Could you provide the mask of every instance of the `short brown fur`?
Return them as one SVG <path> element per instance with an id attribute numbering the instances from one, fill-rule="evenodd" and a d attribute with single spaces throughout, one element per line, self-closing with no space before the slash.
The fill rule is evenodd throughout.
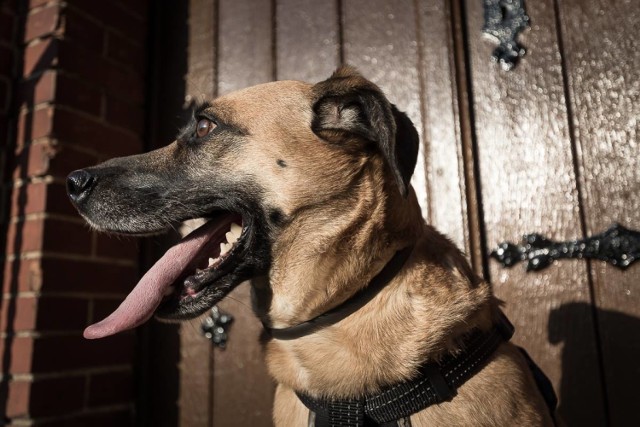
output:
<path id="1" fill-rule="evenodd" d="M 309 132 L 307 123 L 286 122 L 287 131 L 272 127 L 277 118 L 263 119 L 264 109 L 279 109 L 270 101 L 288 92 L 283 84 L 306 92 L 309 88 L 293 83 L 279 83 L 271 87 L 264 85 L 269 105 L 255 105 L 256 116 L 246 116 L 247 109 L 234 106 L 251 132 L 275 144 L 278 156 L 285 152 L 297 185 L 292 187 L 275 181 L 267 186 L 283 193 L 281 205 L 290 221 L 273 246 L 274 258 L 268 282 L 255 281 L 257 313 L 275 327 L 290 326 L 309 319 L 338 305 L 366 285 L 398 249 L 415 244 L 412 255 L 400 273 L 366 306 L 337 324 L 315 333 L 292 341 L 271 340 L 266 345 L 266 359 L 269 371 L 278 383 L 274 406 L 274 421 L 277 426 L 306 426 L 309 413 L 292 390 L 323 398 L 347 398 L 375 392 L 384 386 L 412 378 L 420 365 L 461 349 L 461 337 L 475 328 L 489 329 L 496 317 L 497 303 L 488 284 L 473 275 L 463 255 L 452 243 L 423 221 L 415 194 L 412 190 L 406 199 L 400 195 L 381 158 L 377 156 L 354 157 L 339 150 L 329 155 L 326 144 L 288 151 L 281 141 L 317 139 Z M 552 421 L 525 361 L 513 345 L 505 342 L 482 371 L 461 387 L 453 400 L 430 408 L 412 416 L 413 426 L 470 426 L 552 425 Z M 265 166 L 260 159 L 272 167 L 275 154 L 267 155 L 261 146 L 257 152 L 243 156 L 251 170 Z M 339 91 L 348 92 L 350 87 L 362 84 L 362 78 L 351 69 L 342 69 L 335 75 L 341 78 Z M 269 283 L 272 299 L 268 308 L 260 306 L 261 283 Z M 242 91 L 225 102 L 244 97 Z M 367 82 L 368 89 L 378 90 L 372 83 Z M 307 105 L 299 105 L 306 114 Z"/>
<path id="2" fill-rule="evenodd" d="M 464 337 L 474 329 L 489 330 L 498 316 L 498 304 L 489 284 L 474 275 L 462 253 L 446 238 L 423 221 L 415 193 L 408 183 L 417 153 L 406 148 L 414 126 L 386 100 L 379 88 L 346 66 L 329 79 L 316 85 L 290 81 L 264 84 L 230 94 L 213 101 L 208 109 L 224 123 L 233 124 L 237 131 L 222 133 L 192 145 L 179 141 L 149 154 L 114 160 L 90 169 L 96 176 L 110 169 L 142 171 L 142 177 L 155 184 L 160 176 L 179 176 L 185 190 L 173 190 L 172 197 L 181 197 L 180 206 L 198 206 L 209 189 L 219 185 L 256 188 L 263 210 L 276 209 L 281 219 L 269 225 L 270 251 L 269 269 L 252 279 L 255 310 L 264 323 L 276 328 L 293 326 L 334 308 L 365 287 L 399 249 L 412 246 L 412 253 L 398 274 L 365 306 L 340 322 L 290 342 L 271 338 L 266 344 L 266 363 L 277 384 L 273 415 L 276 426 L 307 426 L 309 412 L 295 395 L 294 390 L 316 397 L 337 399 L 361 396 L 413 377 L 421 365 L 462 350 Z M 551 426 L 553 422 L 523 356 L 511 343 L 503 343 L 482 370 L 462 386 L 453 400 L 431 407 L 410 417 L 414 426 Z M 121 173 L 92 191 L 92 204 L 82 213 L 95 227 L 112 231 L 145 232 L 156 213 L 141 210 L 144 206 L 127 207 L 123 194 L 138 185 L 136 179 Z M 223 194 L 227 187 L 210 194 Z M 113 210 L 119 215 L 105 216 Z"/>

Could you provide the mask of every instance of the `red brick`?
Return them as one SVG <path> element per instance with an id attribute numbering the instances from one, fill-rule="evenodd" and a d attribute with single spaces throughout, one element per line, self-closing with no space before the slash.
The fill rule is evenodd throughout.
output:
<path id="1" fill-rule="evenodd" d="M 39 259 L 24 260 L 16 259 L 17 260 L 7 261 L 4 264 L 4 270 L 3 293 L 32 292 L 36 292 L 41 289 L 42 279 L 42 273 L 40 261 Z"/>
<path id="2" fill-rule="evenodd" d="M 52 33 L 58 28 L 60 8 L 56 3 L 38 10 L 33 13 L 28 15 L 26 20 L 24 41 L 27 42 L 36 38 Z"/>
<path id="3" fill-rule="evenodd" d="M 124 297 L 120 298 L 114 299 L 105 298 L 95 299 L 93 302 L 93 307 L 92 316 L 90 320 L 91 323 L 95 323 L 100 321 L 108 316 L 119 307 L 119 305 L 124 301 Z"/>
<path id="4" fill-rule="evenodd" d="M 58 64 L 59 42 L 58 40 L 50 38 L 42 42 L 26 47 L 24 55 L 24 61 L 23 76 L 28 77 L 34 73 L 52 68 Z"/>
<path id="5" fill-rule="evenodd" d="M 73 9 L 66 9 L 64 16 L 64 38 L 89 48 L 94 51 L 101 54 L 103 50 L 105 36 L 103 27 L 95 22 L 87 19 Z"/>
<path id="6" fill-rule="evenodd" d="M 133 68 L 136 72 L 141 73 L 144 71 L 146 57 L 145 56 L 146 53 L 141 46 L 131 43 L 131 41 L 112 32 L 107 32 L 107 49 L 106 56 L 109 58 L 119 62 L 125 66 Z"/>
<path id="7" fill-rule="evenodd" d="M 46 219 L 44 227 L 44 236 L 42 244 L 43 250 L 49 252 L 56 252 L 70 254 L 74 253 L 84 255 L 90 253 L 92 244 L 92 240 L 91 233 L 88 226 L 84 224 L 79 224 L 74 222 L 62 221 L 51 219 Z"/>
<path id="8" fill-rule="evenodd" d="M 5 115 L 8 111 L 10 104 L 10 85 L 9 81 L 0 78 L 0 114 Z"/>
<path id="9" fill-rule="evenodd" d="M 40 417 L 60 415 L 81 410 L 84 406 L 85 386 L 86 381 L 84 376 L 72 376 L 72 377 L 35 380 L 31 387 L 29 410 L 31 417 Z"/>
<path id="10" fill-rule="evenodd" d="M 6 254 L 18 254 L 23 252 L 38 251 L 42 249 L 42 241 L 44 233 L 44 220 L 32 220 L 10 223 L 7 229 L 7 243 Z"/>
<path id="11" fill-rule="evenodd" d="M 57 183 L 45 183 L 41 182 L 22 186 L 11 189 L 11 203 L 10 216 L 22 216 L 30 214 L 47 212 L 52 213 L 65 214 L 73 216 L 77 216 L 76 211 L 67 197 L 65 185 Z"/>
<path id="12" fill-rule="evenodd" d="M 99 117 L 101 110 L 101 102 L 102 96 L 100 90 L 96 89 L 93 85 L 89 85 L 80 80 L 50 70 L 45 72 L 37 77 L 23 82 L 20 86 L 20 90 L 18 95 L 21 107 L 31 109 L 34 105 L 38 105 L 44 103 L 55 103 L 59 105 L 67 106 L 92 115 Z"/>
<path id="13" fill-rule="evenodd" d="M 142 20 L 146 21 L 149 11 L 149 4 L 148 0 L 120 0 L 116 2 L 117 6 L 123 10 L 134 14 Z"/>
<path id="14" fill-rule="evenodd" d="M 36 144 L 31 144 L 19 149 L 16 157 L 17 167 L 14 167 L 14 179 L 20 178 L 50 175 L 55 177 L 64 178 L 71 172 L 77 169 L 94 165 L 98 162 L 96 157 L 77 150 L 72 147 L 61 144 L 54 145 L 45 140 Z"/>
<path id="15" fill-rule="evenodd" d="M 73 74 L 82 79 L 96 84 L 103 85 L 106 80 L 106 73 L 104 70 L 107 65 L 107 61 L 99 54 L 78 44 L 67 40 L 58 41 L 60 53 L 60 68 L 66 72 Z"/>
<path id="16" fill-rule="evenodd" d="M 101 113 L 101 105 L 102 95 L 100 90 L 96 89 L 94 85 L 89 85 L 79 80 L 63 75 L 58 75 L 56 98 L 56 103 L 70 107 L 95 116 L 99 117 Z"/>
<path id="17" fill-rule="evenodd" d="M 53 126 L 53 115 L 54 111 L 52 107 L 48 107 L 32 111 L 23 112 L 18 119 L 17 145 L 21 146 L 35 139 L 51 135 Z"/>
<path id="18" fill-rule="evenodd" d="M 145 40 L 147 29 L 146 22 L 131 14 L 123 13 L 122 8 L 117 6 L 114 2 L 110 2 L 90 0 L 68 0 L 69 4 L 78 8 L 89 14 L 100 21 L 106 26 L 116 30 L 126 37 L 130 38 L 142 44 Z"/>
<path id="19" fill-rule="evenodd" d="M 31 108 L 36 105 L 47 102 L 53 102 L 55 98 L 56 84 L 56 71 L 48 71 L 35 78 L 24 81 L 20 84 L 18 96 L 20 108 Z"/>
<path id="20" fill-rule="evenodd" d="M 34 339 L 32 368 L 34 373 L 63 371 L 103 366 L 130 364 L 133 358 L 135 339 L 135 333 L 123 333 L 113 336 L 96 340 L 86 340 L 78 333 L 78 335 L 42 337 Z"/>
<path id="21" fill-rule="evenodd" d="M 2 45 L 0 45 L 0 64 L 6 65 L 6 70 L 11 70 L 12 68 L 11 64 L 13 64 L 14 52 L 12 48 Z"/>
<path id="22" fill-rule="evenodd" d="M 29 404 L 31 385 L 31 381 L 21 381 L 11 380 L 8 385 L 8 399 L 6 409 L 6 416 L 9 418 L 19 417 L 28 415 L 29 409 Z"/>
<path id="23" fill-rule="evenodd" d="M 111 66 L 106 69 L 107 75 L 106 87 L 110 94 L 119 94 L 125 98 L 137 103 L 142 103 L 144 100 L 144 85 L 139 74 L 113 66 Z"/>
<path id="24" fill-rule="evenodd" d="M 139 277 L 135 267 L 116 265 L 100 262 L 64 260 L 44 258 L 42 262 L 42 271 L 43 277 L 42 292 L 80 292 L 90 294 L 107 293 L 117 295 L 123 295 L 132 289 Z"/>
<path id="25" fill-rule="evenodd" d="M 77 169 L 92 166 L 98 162 L 97 158 L 89 154 L 77 150 L 61 143 L 54 157 L 50 160 L 50 164 L 47 173 L 54 176 L 64 178 L 71 172 Z"/>
<path id="26" fill-rule="evenodd" d="M 138 239 L 131 237 L 107 235 L 108 234 L 98 234 L 97 239 L 97 255 L 106 257 L 115 258 L 137 260 L 139 252 L 138 243 Z"/>
<path id="27" fill-rule="evenodd" d="M 75 208 L 71 203 L 67 195 L 66 186 L 63 184 L 54 183 L 56 184 L 47 184 L 47 212 L 71 215 L 75 217 L 79 216 Z"/>
<path id="28" fill-rule="evenodd" d="M 96 406 L 120 404 L 130 402 L 133 398 L 133 389 L 134 387 L 132 373 L 128 372 L 115 372 L 91 375 L 90 381 L 88 406 Z"/>
<path id="29" fill-rule="evenodd" d="M 4 374 L 4 372 L 15 374 L 22 373 L 27 373 L 31 372 L 32 364 L 32 357 L 34 353 L 34 339 L 30 337 L 10 337 L 8 338 L 0 339 L 0 354 L 6 355 L 0 361 L 0 368 Z M 9 345 L 9 349 L 5 348 Z M 8 366 L 4 366 L 6 362 Z"/>
<path id="30" fill-rule="evenodd" d="M 1 149 L 5 148 L 8 141 L 7 134 L 7 125 L 6 120 L 4 120 L 1 116 L 0 118 L 0 149 Z M 4 177 L 4 172 L 0 170 L 0 177 Z"/>
<path id="31" fill-rule="evenodd" d="M 11 193 L 11 202 L 10 215 L 11 217 L 22 216 L 35 213 L 44 212 L 46 207 L 46 183 L 39 183 L 37 184 L 30 184 L 10 189 Z"/>
<path id="32" fill-rule="evenodd" d="M 141 106 L 118 100 L 113 97 L 107 97 L 106 110 L 106 119 L 108 122 L 127 129 L 136 133 L 142 135 L 144 131 L 144 113 Z"/>
<path id="33" fill-rule="evenodd" d="M 25 331 L 34 330 L 36 323 L 36 314 L 38 306 L 38 302 L 37 298 L 31 297 L 17 297 L 7 298 L 0 301 L 0 330 L 5 332 L 12 331 Z"/>
<path id="34" fill-rule="evenodd" d="M 19 148 L 14 158 L 14 171 L 13 175 L 14 179 L 30 177 L 43 176 L 49 172 L 51 160 L 56 157 L 58 147 L 52 144 L 48 141 L 43 141 L 42 143 L 30 144 Z"/>
<path id="35" fill-rule="evenodd" d="M 0 330 L 7 332 L 8 328 L 12 331 L 30 331 L 34 330 L 43 331 L 81 331 L 87 326 L 88 314 L 88 300 L 80 298 L 74 298 L 43 296 L 39 298 L 26 296 L 20 297 L 7 298 L 0 301 Z M 8 317 L 11 313 L 10 322 Z"/>
<path id="36" fill-rule="evenodd" d="M 88 300 L 81 298 L 54 297 L 45 295 L 39 298 L 35 325 L 38 331 L 81 331 L 87 326 L 88 314 Z"/>
<path id="37" fill-rule="evenodd" d="M 54 219 L 32 219 L 9 224 L 7 235 L 8 242 L 6 254 L 14 254 L 24 252 L 40 251 L 57 252 L 68 254 L 74 253 L 84 255 L 91 252 L 91 236 L 87 226 L 67 221 L 61 221 Z M 19 236 L 17 241 L 15 236 Z"/>
<path id="38" fill-rule="evenodd" d="M 61 141 L 90 148 L 104 154 L 109 157 L 117 155 L 126 155 L 138 153 L 142 151 L 142 142 L 140 138 L 129 133 L 115 129 L 95 120 L 86 117 L 66 110 L 57 110 L 54 122 L 54 133 Z"/>
<path id="39" fill-rule="evenodd" d="M 144 85 L 141 75 L 120 65 L 108 60 L 100 55 L 91 50 L 86 49 L 79 45 L 66 41 L 59 41 L 59 63 L 61 69 L 94 84 L 99 85 L 107 89 L 109 93 L 118 94 L 124 98 L 129 99 L 135 102 L 142 102 L 144 98 Z"/>
<path id="40" fill-rule="evenodd" d="M 12 42 L 15 25 L 15 17 L 11 14 L 4 10 L 0 10 L 0 41 Z"/>
<path id="41" fill-rule="evenodd" d="M 59 3 L 59 0 L 29 0 L 29 9 L 33 9 L 40 6 L 44 5 L 48 3 Z"/>
<path id="42" fill-rule="evenodd" d="M 116 426 L 121 427 L 130 427 L 134 425 L 134 420 L 132 412 L 129 410 L 118 410 L 111 412 L 105 412 L 101 411 L 93 414 L 78 414 L 74 416 L 56 420 L 55 419 L 37 423 L 38 427 L 85 427 L 89 426 L 94 427 L 112 427 Z"/>

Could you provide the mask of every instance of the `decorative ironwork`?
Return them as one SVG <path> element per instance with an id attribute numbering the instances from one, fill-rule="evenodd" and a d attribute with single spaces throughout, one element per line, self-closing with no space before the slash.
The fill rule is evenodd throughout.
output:
<path id="1" fill-rule="evenodd" d="M 202 332 L 205 337 L 211 340 L 214 345 L 222 349 L 226 348 L 226 345 L 229 338 L 228 329 L 233 321 L 233 317 L 231 315 L 220 310 L 217 305 L 211 309 L 211 314 L 204 319 L 201 326 Z"/>
<path id="2" fill-rule="evenodd" d="M 526 51 L 516 40 L 518 33 L 529 26 L 530 19 L 526 13 L 524 6 L 524 0 L 484 0 L 484 17 L 485 23 L 483 28 L 483 32 L 498 39 L 499 44 L 492 53 L 492 59 L 496 62 L 498 62 L 503 70 L 508 71 L 515 67 L 519 58 L 525 55 Z"/>
<path id="3" fill-rule="evenodd" d="M 585 239 L 566 242 L 555 242 L 539 234 L 528 234 L 524 236 L 522 245 L 517 245 L 507 242 L 501 243 L 496 250 L 492 251 L 491 256 L 496 259 L 505 267 L 510 267 L 521 261 L 527 261 L 526 271 L 537 271 L 548 267 L 554 260 L 562 258 L 592 258 L 608 262 L 614 266 L 624 270 L 640 257 L 640 232 L 628 229 L 619 224 L 614 224 L 605 232 Z"/>

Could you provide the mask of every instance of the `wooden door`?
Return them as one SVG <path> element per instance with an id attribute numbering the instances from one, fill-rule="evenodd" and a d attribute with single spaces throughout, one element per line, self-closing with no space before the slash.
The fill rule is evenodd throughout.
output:
<path id="1" fill-rule="evenodd" d="M 435 0 L 270 0 L 191 0 L 188 4 L 156 5 L 156 98 L 165 101 L 154 113 L 160 129 L 155 136 L 165 135 L 187 92 L 214 96 L 254 84 L 279 79 L 322 80 L 340 63 L 350 63 L 383 88 L 390 100 L 406 111 L 420 132 L 422 143 L 413 183 L 417 191 L 425 219 L 450 236 L 468 255 L 475 269 L 491 281 L 517 331 L 513 341 L 524 346 L 550 377 L 560 397 L 560 411 L 569 426 L 640 425 L 640 415 L 634 408 L 639 396 L 633 387 L 640 379 L 637 361 L 640 351 L 640 266 L 635 265 L 622 272 L 600 261 L 563 260 L 539 272 L 526 273 L 522 264 L 507 270 L 488 256 L 501 241 L 519 241 L 522 234 L 536 232 L 559 241 L 580 238 L 600 232 L 614 222 L 640 229 L 640 148 L 637 140 L 640 111 L 640 50 L 634 32 L 640 21 L 640 8 L 635 2 L 618 0 L 540 0 L 525 3 L 532 25 L 519 37 L 528 52 L 515 69 L 505 73 L 490 58 L 495 44 L 482 35 L 483 13 L 482 2 Z M 144 407 L 151 425 L 210 426 L 271 425 L 270 410 L 273 385 L 265 372 L 258 342 L 260 326 L 248 307 L 248 286 L 241 286 L 220 306 L 235 317 L 227 350 L 214 349 L 201 335 L 198 319 L 178 327 L 154 325 L 143 335 L 150 359 L 160 351 L 166 356 L 155 358 L 143 376 L 155 391 Z M 164 385 L 158 378 L 173 378 Z"/>

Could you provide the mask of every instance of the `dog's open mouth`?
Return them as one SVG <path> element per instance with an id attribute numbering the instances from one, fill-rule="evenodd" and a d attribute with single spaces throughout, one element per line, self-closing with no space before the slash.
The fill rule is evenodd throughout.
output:
<path id="1" fill-rule="evenodd" d="M 122 303 L 113 313 L 103 320 L 86 328 L 84 332 L 84 338 L 100 338 L 139 326 L 157 313 L 162 318 L 181 318 L 190 317 L 203 311 L 201 301 L 208 293 L 210 302 L 212 289 L 237 267 L 247 246 L 248 226 L 238 214 L 227 212 L 218 214 L 203 225 L 192 232 L 171 248 L 146 273 Z M 215 299 L 219 299 L 231 290 L 230 283 L 225 283 L 218 291 Z"/>

